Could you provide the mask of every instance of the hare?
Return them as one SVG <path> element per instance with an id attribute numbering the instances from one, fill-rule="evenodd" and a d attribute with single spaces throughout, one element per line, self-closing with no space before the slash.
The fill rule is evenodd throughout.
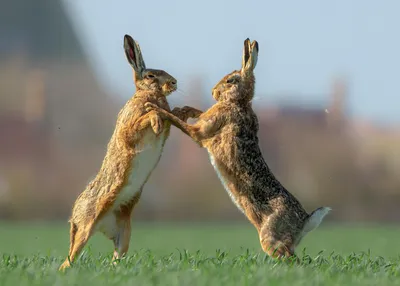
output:
<path id="1" fill-rule="evenodd" d="M 155 111 L 164 119 L 168 119 L 174 125 L 190 137 L 202 147 L 206 148 L 209 154 L 210 160 L 226 190 L 234 203 L 257 229 L 262 248 L 270 257 L 278 258 L 295 256 L 294 250 L 306 233 L 316 228 L 331 209 L 327 207 L 321 207 L 309 214 L 304 209 L 300 203 L 276 178 L 264 160 L 259 146 L 257 133 L 259 128 L 257 117 L 252 108 L 252 102 L 255 86 L 255 77 L 253 71 L 256 65 L 258 57 L 258 42 L 247 39 L 244 42 L 244 47 L 241 70 L 236 70 L 225 76 L 212 90 L 212 94 L 217 103 L 198 117 L 198 121 L 192 125 L 187 124 L 166 110 L 150 102 L 145 105 L 149 112 Z"/>
<path id="2" fill-rule="evenodd" d="M 60 270 L 67 268 L 80 252 L 92 234 L 96 231 L 100 231 L 113 241 L 115 246 L 114 259 L 118 259 L 128 251 L 131 231 L 130 226 L 131 212 L 140 199 L 143 187 L 159 160 L 166 140 L 170 132 L 170 123 L 162 119 L 155 111 L 147 112 L 144 105 L 148 101 L 166 110 L 170 110 L 166 97 L 177 89 L 177 80 L 163 70 L 147 69 L 142 56 L 139 44 L 128 35 L 124 35 L 124 48 L 127 59 L 134 71 L 134 80 L 136 87 L 136 94 L 127 102 L 118 115 L 115 129 L 107 147 L 107 151 L 100 170 L 97 175 L 78 197 L 73 207 L 70 221 L 70 245 L 69 256 L 61 266 Z M 176 108 L 171 112 L 182 120 L 186 121 L 190 117 L 196 118 L 202 112 L 187 106 L 183 108 Z"/>

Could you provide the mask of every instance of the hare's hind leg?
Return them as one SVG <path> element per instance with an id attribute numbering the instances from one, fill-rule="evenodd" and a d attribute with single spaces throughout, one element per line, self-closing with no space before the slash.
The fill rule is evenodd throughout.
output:
<path id="1" fill-rule="evenodd" d="M 142 190 L 140 190 L 127 204 L 123 206 L 115 213 L 116 217 L 117 225 L 118 230 L 116 235 L 113 239 L 115 249 L 113 257 L 114 262 L 118 259 L 122 258 L 127 252 L 129 248 L 130 241 L 131 235 L 131 215 L 134 208 L 138 202 L 140 198 Z"/>
<path id="2" fill-rule="evenodd" d="M 71 266 L 71 262 L 73 262 L 74 261 L 76 257 L 81 251 L 87 242 L 90 237 L 92 233 L 93 225 L 93 223 L 92 223 L 85 225 L 78 225 L 72 222 L 71 221 L 70 238 L 70 247 L 69 254 L 64 263 L 60 266 L 59 270 L 63 270 Z"/>
<path id="3" fill-rule="evenodd" d="M 113 259 L 114 261 L 122 258 L 127 252 L 129 248 L 130 239 L 131 235 L 131 230 L 130 217 L 128 218 L 124 218 L 119 220 L 118 223 L 118 231 L 117 235 L 113 239 L 115 249 L 114 252 Z"/>
<path id="4" fill-rule="evenodd" d="M 284 242 L 281 238 L 277 233 L 275 225 L 279 224 L 279 216 L 276 214 L 272 214 L 268 217 L 267 221 L 263 224 L 259 230 L 259 235 L 260 243 L 264 252 L 266 252 L 270 257 L 277 258 L 290 257 L 294 255 L 292 249 L 286 240 Z"/>
<path id="5" fill-rule="evenodd" d="M 74 246 L 75 236 L 77 230 L 76 223 L 75 225 L 72 221 L 70 224 L 70 244 L 68 257 L 66 259 L 60 267 L 59 270 L 62 270 L 66 268 L 70 267 L 70 258 L 72 250 Z"/>

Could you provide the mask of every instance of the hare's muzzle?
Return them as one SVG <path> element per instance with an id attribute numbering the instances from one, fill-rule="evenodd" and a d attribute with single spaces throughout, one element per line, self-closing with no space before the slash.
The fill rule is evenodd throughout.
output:
<path id="1" fill-rule="evenodd" d="M 177 82 L 175 81 L 169 81 L 167 82 L 162 86 L 163 92 L 166 96 L 167 95 L 177 90 Z"/>

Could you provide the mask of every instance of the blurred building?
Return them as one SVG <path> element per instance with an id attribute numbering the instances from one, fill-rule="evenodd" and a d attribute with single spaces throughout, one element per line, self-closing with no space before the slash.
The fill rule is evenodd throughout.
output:
<path id="1" fill-rule="evenodd" d="M 111 133 L 118 107 L 116 103 L 103 92 L 96 81 L 75 33 L 60 1 L 52 0 L 40 0 L 34 1 L 14 0 L 3 3 L 0 12 L 0 83 L 1 89 L 0 108 L 0 177 L 7 189 L 0 190 L 0 214 L 34 218 L 50 214 L 57 217 L 57 211 L 65 211 L 56 204 L 70 202 L 75 194 L 83 188 L 83 181 L 88 179 L 88 170 L 94 171 L 95 164 L 99 162 L 107 139 Z M 43 203 L 48 203 L 49 208 L 43 208 Z"/>

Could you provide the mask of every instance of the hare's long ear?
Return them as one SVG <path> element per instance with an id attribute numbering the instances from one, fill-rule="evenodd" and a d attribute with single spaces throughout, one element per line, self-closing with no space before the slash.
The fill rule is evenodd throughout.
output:
<path id="1" fill-rule="evenodd" d="M 244 73 L 253 72 L 253 71 L 256 66 L 258 58 L 258 50 L 259 50 L 257 41 L 253 41 L 251 44 L 249 39 L 246 39 L 244 43 L 243 57 L 242 60 L 242 73 Z"/>
<path id="2" fill-rule="evenodd" d="M 130 36 L 125 34 L 124 39 L 124 48 L 127 59 L 130 64 L 133 68 L 137 76 L 141 77 L 143 72 L 146 68 L 140 48 L 139 44 Z"/>
<path id="3" fill-rule="evenodd" d="M 248 37 L 244 42 L 243 54 L 242 57 L 242 70 L 245 70 L 247 63 L 250 57 L 250 41 Z"/>
<path id="4" fill-rule="evenodd" d="M 258 55 L 259 49 L 258 42 L 254 40 L 251 45 L 250 62 L 251 60 L 251 67 L 254 71 L 255 66 L 256 67 L 258 59 Z"/>

